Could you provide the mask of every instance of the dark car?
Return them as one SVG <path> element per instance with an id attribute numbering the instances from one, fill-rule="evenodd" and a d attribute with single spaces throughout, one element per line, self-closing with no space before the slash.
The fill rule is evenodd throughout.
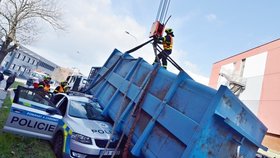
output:
<path id="1" fill-rule="evenodd" d="M 26 85 L 28 86 L 32 86 L 34 81 L 32 80 L 34 79 L 31 78 L 27 79 Z"/>
<path id="2" fill-rule="evenodd" d="M 7 69 L 3 71 L 3 74 L 8 76 L 12 74 L 13 72 L 11 70 Z"/>

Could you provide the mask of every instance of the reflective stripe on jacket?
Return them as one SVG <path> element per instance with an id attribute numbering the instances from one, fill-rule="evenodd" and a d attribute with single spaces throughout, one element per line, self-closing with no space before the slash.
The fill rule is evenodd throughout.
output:
<path id="1" fill-rule="evenodd" d="M 170 35 L 166 35 L 163 39 L 163 46 L 164 50 L 172 50 L 173 44 L 173 37 Z"/>
<path id="2" fill-rule="evenodd" d="M 38 88 L 41 88 L 45 90 L 43 91 L 49 92 L 50 90 L 50 85 L 47 83 L 43 81 L 41 83 L 40 81 Z"/>
<path id="3" fill-rule="evenodd" d="M 46 84 L 44 88 L 44 91 L 49 92 L 50 90 L 50 85 Z"/>
<path id="4" fill-rule="evenodd" d="M 54 91 L 54 93 L 63 93 L 64 92 L 64 88 L 60 85 L 59 87 L 58 85 Z"/>

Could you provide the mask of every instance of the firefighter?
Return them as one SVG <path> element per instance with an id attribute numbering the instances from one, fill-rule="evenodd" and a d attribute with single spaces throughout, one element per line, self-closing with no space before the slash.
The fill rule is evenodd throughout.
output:
<path id="1" fill-rule="evenodd" d="M 39 84 L 39 79 L 35 78 L 37 79 L 34 79 L 33 83 L 33 87 L 36 88 L 38 88 Z"/>
<path id="2" fill-rule="evenodd" d="M 165 31 L 166 35 L 164 37 L 160 37 L 159 39 L 159 43 L 163 45 L 163 51 L 159 53 L 155 59 L 154 63 L 157 62 L 157 57 L 162 60 L 162 65 L 166 70 L 167 66 L 167 56 L 169 56 L 172 52 L 173 43 L 173 39 L 174 35 L 172 29 L 170 28 L 169 28 L 165 29 Z"/>
<path id="3" fill-rule="evenodd" d="M 51 77 L 47 76 L 43 78 L 45 79 L 44 80 L 40 82 L 39 83 L 38 88 L 44 90 L 46 92 L 50 92 L 50 85 Z"/>
<path id="4" fill-rule="evenodd" d="M 67 92 L 65 90 L 67 83 L 68 82 L 64 81 L 60 83 L 60 85 L 55 88 L 54 93 L 62 93 Z"/>

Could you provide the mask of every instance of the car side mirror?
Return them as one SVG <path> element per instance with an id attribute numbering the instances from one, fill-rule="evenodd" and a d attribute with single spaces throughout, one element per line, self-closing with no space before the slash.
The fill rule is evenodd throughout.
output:
<path id="1" fill-rule="evenodd" d="M 56 109 L 54 108 L 49 108 L 45 110 L 47 111 L 46 112 L 50 114 L 50 115 L 59 114 L 61 113 Z"/>

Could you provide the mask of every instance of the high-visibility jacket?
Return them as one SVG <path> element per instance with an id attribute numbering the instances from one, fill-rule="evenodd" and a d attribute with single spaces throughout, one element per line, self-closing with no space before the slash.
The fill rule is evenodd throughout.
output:
<path id="1" fill-rule="evenodd" d="M 37 79 L 36 78 L 33 82 L 33 86 L 34 88 L 38 88 L 39 86 L 39 80 Z"/>
<path id="2" fill-rule="evenodd" d="M 40 81 L 38 88 L 40 88 L 47 92 L 51 91 L 50 90 L 50 85 L 44 81 L 42 81 L 41 83 Z"/>
<path id="3" fill-rule="evenodd" d="M 172 50 L 173 44 L 173 37 L 171 35 L 167 35 L 163 37 L 163 42 L 162 42 L 164 50 Z"/>
<path id="4" fill-rule="evenodd" d="M 33 86 L 34 88 L 38 88 L 39 87 L 39 83 L 35 83 L 34 81 Z"/>
<path id="5" fill-rule="evenodd" d="M 44 90 L 44 91 L 49 92 L 50 92 L 50 85 L 49 84 L 45 85 Z"/>
<path id="6" fill-rule="evenodd" d="M 64 90 L 63 86 L 60 85 L 59 87 L 58 85 L 54 91 L 54 93 L 63 93 L 64 91 Z"/>

